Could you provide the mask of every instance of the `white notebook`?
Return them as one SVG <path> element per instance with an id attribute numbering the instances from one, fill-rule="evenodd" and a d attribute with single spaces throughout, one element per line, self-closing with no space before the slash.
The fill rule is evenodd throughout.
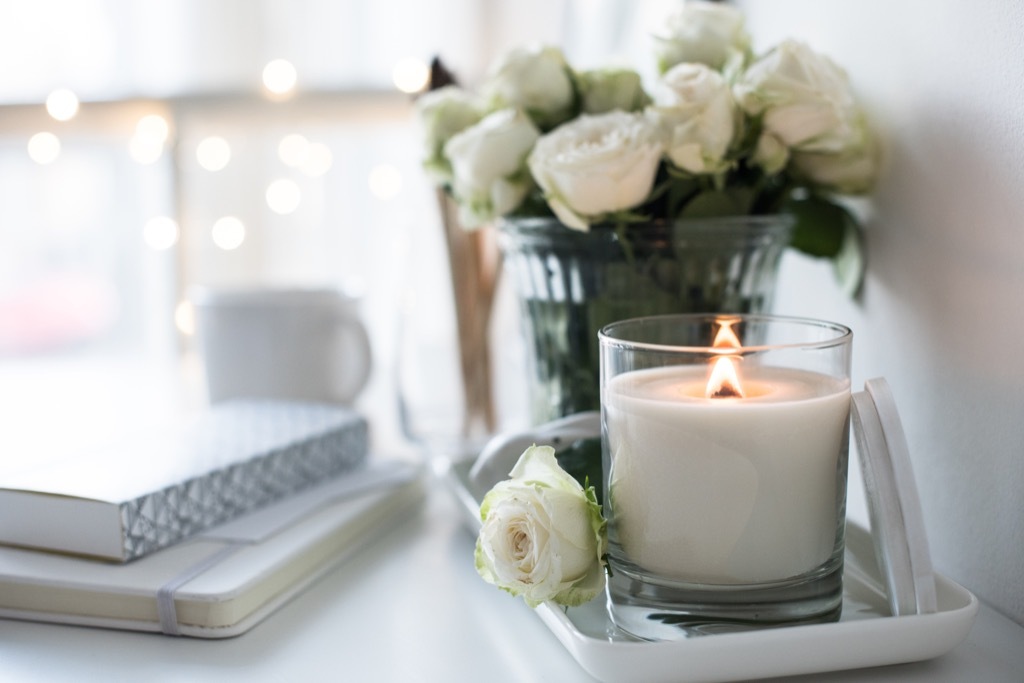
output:
<path id="1" fill-rule="evenodd" d="M 407 462 L 374 462 L 360 470 L 345 475 L 126 564 L 116 564 L 15 548 L 0 548 L 0 617 L 156 632 L 206 638 L 230 637 L 243 633 L 340 562 L 379 535 L 381 528 L 408 515 L 423 499 L 422 469 Z"/>
<path id="2" fill-rule="evenodd" d="M 0 472 L 0 543 L 122 561 L 138 558 L 356 467 L 365 462 L 368 450 L 368 426 L 365 418 L 351 410 L 326 404 L 255 400 L 220 403 L 199 415 L 163 430 L 143 432 L 42 468 Z"/>

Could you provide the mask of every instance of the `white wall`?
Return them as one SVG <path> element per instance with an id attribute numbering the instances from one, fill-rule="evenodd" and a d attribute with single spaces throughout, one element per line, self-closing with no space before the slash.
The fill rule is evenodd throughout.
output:
<path id="1" fill-rule="evenodd" d="M 828 267 L 796 257 L 786 259 L 775 312 L 835 319 L 854 328 L 855 389 L 867 378 L 886 376 L 899 403 L 921 495 L 933 557 L 937 568 L 1016 621 L 1024 624 L 1024 245 L 1024 5 L 1014 0 L 912 0 L 753 1 L 741 2 L 757 47 L 762 49 L 786 37 L 800 38 L 844 65 L 888 140 L 888 161 L 869 225 L 869 269 L 862 301 L 847 302 L 832 283 Z"/>

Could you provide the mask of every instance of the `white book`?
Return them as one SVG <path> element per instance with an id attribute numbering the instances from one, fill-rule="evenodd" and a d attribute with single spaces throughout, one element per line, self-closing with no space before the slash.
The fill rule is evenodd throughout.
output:
<path id="1" fill-rule="evenodd" d="M 208 528 L 364 464 L 368 450 L 368 427 L 365 419 L 354 411 L 333 405 L 271 401 L 240 401 L 220 404 L 183 423 L 170 426 L 165 431 L 150 431 L 45 467 L 0 473 L 0 543 L 125 562 L 168 546 Z"/>
<path id="2" fill-rule="evenodd" d="M 407 462 L 377 462 L 309 489 L 129 563 L 117 564 L 16 548 L 0 548 L 0 617 L 153 632 L 207 638 L 229 637 L 244 633 L 317 579 L 377 537 L 386 526 L 408 516 L 409 510 L 420 505 L 424 494 L 422 468 Z"/>

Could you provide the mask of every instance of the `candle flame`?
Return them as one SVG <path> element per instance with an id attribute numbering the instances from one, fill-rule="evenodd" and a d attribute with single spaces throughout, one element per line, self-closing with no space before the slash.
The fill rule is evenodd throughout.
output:
<path id="1" fill-rule="evenodd" d="M 744 398 L 744 393 L 739 379 L 737 367 L 733 359 L 727 355 L 718 355 L 715 360 L 706 387 L 706 398 Z M 720 319 L 716 321 L 720 326 L 713 342 L 713 348 L 723 349 L 726 354 L 731 353 L 741 348 L 741 342 L 731 326 L 738 321 L 734 319 Z"/>
<path id="2" fill-rule="evenodd" d="M 733 358 L 726 356 L 718 356 L 714 363 L 706 388 L 706 398 L 743 398 L 744 395 Z"/>

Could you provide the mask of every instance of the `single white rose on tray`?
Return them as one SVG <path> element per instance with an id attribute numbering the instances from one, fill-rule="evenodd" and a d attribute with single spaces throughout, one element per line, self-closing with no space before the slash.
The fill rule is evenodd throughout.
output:
<path id="1" fill-rule="evenodd" d="M 640 205 L 650 196 L 663 150 L 656 126 L 639 113 L 614 111 L 596 115 L 582 115 L 541 137 L 528 158 L 529 168 L 552 211 L 567 227 L 587 231 L 590 224 Z"/>
<path id="2" fill-rule="evenodd" d="M 654 92 L 655 103 L 647 109 L 648 116 L 660 129 L 667 156 L 675 166 L 693 174 L 717 174 L 729 169 L 734 164 L 725 158 L 738 131 L 739 113 L 732 95 L 731 87 L 720 73 L 702 64 L 684 63 L 673 67 L 662 76 Z"/>
<path id="3" fill-rule="evenodd" d="M 479 510 L 483 524 L 478 537 L 475 552 L 476 569 L 484 580 L 516 596 L 521 596 L 532 608 L 547 600 L 568 606 L 576 606 L 589 601 L 604 589 L 605 581 L 606 525 L 592 485 L 585 489 L 558 465 L 553 448 L 546 446 L 532 446 L 524 452 L 510 474 L 510 479 L 498 483 L 484 496 Z"/>
<path id="4" fill-rule="evenodd" d="M 452 192 L 460 205 L 460 218 L 466 227 L 474 227 L 516 209 L 533 185 L 524 161 L 540 135 L 539 129 L 518 109 L 504 109 L 490 114 L 477 123 L 454 135 L 444 147 L 445 156 L 449 159 L 452 171 Z"/>

